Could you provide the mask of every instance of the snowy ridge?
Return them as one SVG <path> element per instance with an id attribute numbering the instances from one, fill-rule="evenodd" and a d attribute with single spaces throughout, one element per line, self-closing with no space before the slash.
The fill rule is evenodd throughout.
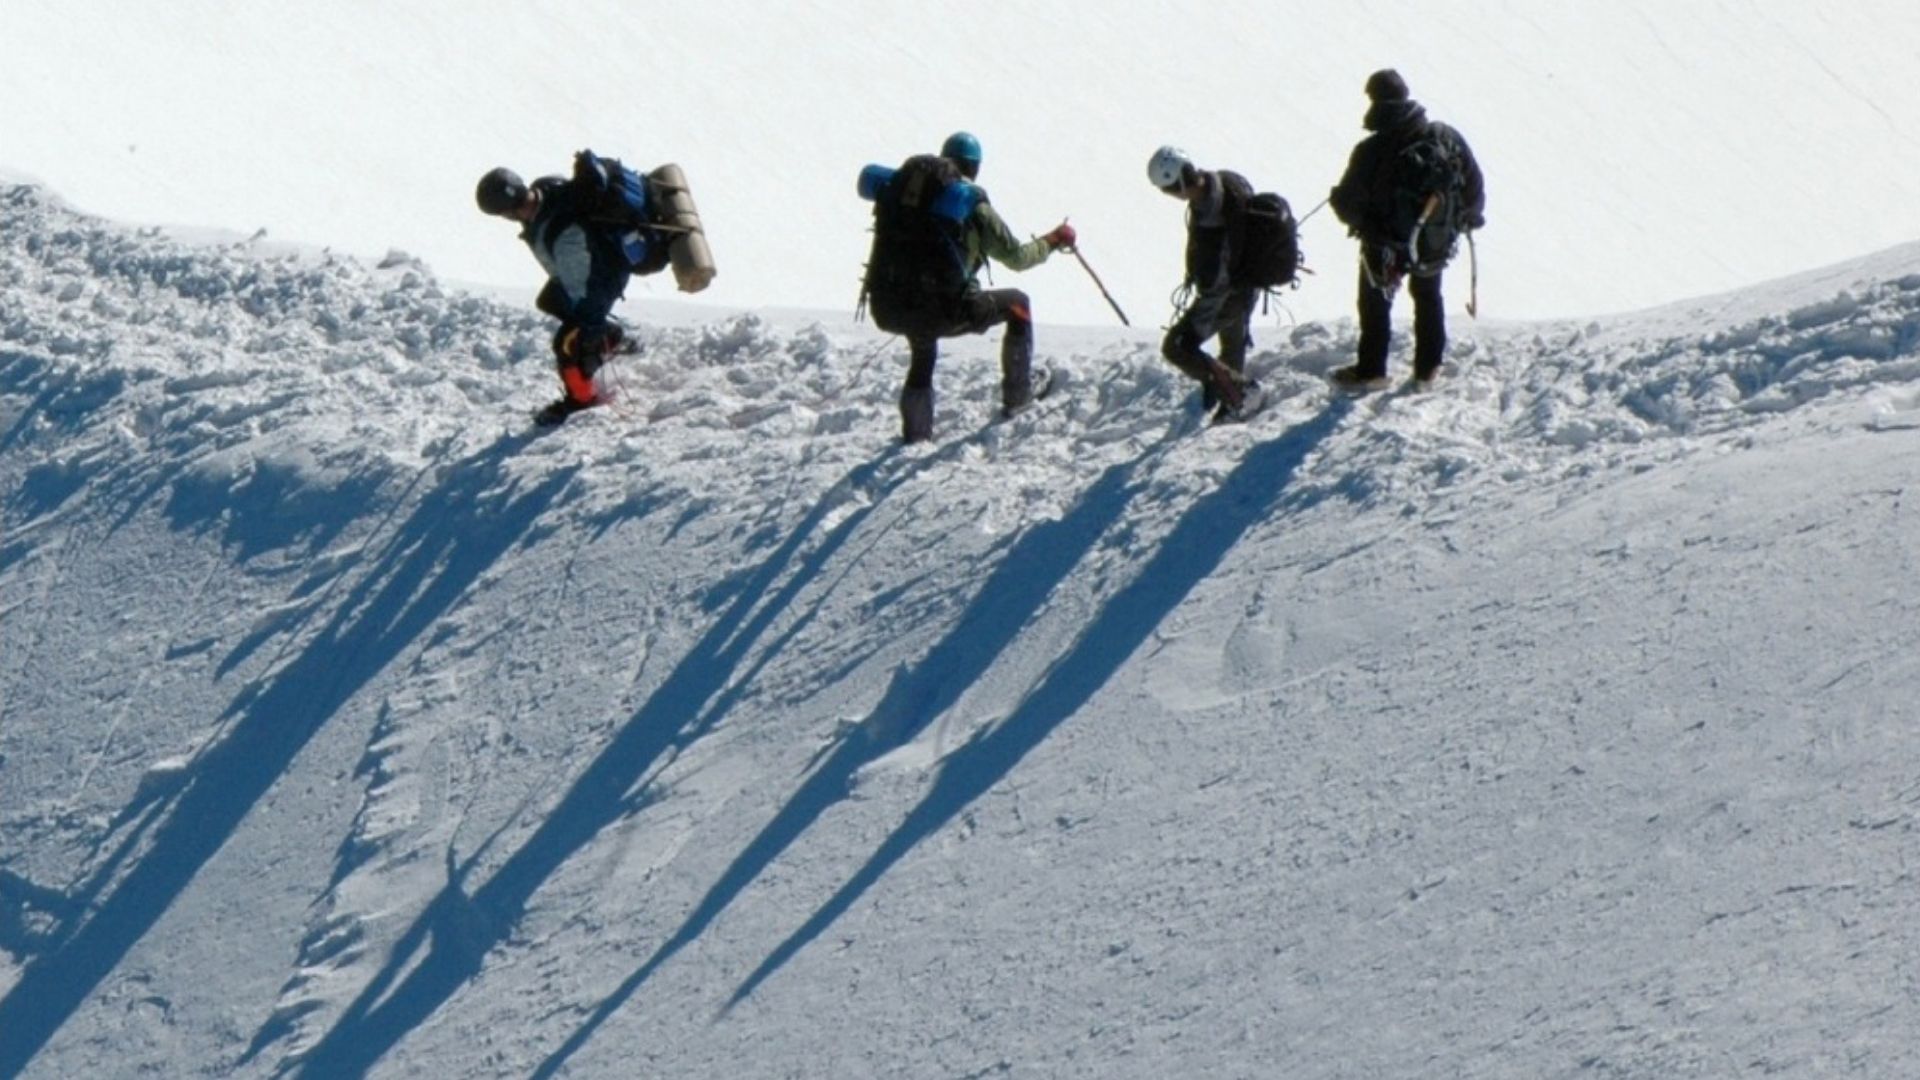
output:
<path id="1" fill-rule="evenodd" d="M 1205 429 L 1151 333 L 1038 331 L 1067 388 L 1022 418 L 995 423 L 997 337 L 956 341 L 941 360 L 936 443 L 904 450 L 893 441 L 901 348 L 867 326 L 740 315 L 697 326 L 640 326 L 645 353 L 609 371 L 615 403 L 536 436 L 524 416 L 554 389 L 538 315 L 450 290 L 402 253 L 375 265 L 239 240 L 197 244 L 79 216 L 34 187 L 0 192 L 0 481 L 6 526 L 0 552 L 0 1075 L 118 1075 L 149 1067 L 211 1075 L 1090 1075 L 1717 1075 L 1765 1064 L 1800 1074 L 1896 1075 L 1920 1063 L 1910 848 L 1920 809 L 1900 707 L 1920 684 L 1905 638 L 1915 603 L 1880 587 L 1913 568 L 1900 468 L 1920 420 L 1920 246 L 1732 297 L 1591 323 L 1472 325 L 1462 315 L 1440 390 L 1330 399 L 1323 375 L 1352 355 L 1351 324 L 1261 325 L 1252 365 L 1280 400 L 1250 426 Z M 1735 976 L 1760 965 L 1774 978 L 1765 994 Z"/>

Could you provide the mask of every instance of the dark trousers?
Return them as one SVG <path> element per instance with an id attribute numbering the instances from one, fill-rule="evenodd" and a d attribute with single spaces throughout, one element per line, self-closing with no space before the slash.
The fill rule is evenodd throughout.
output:
<path id="1" fill-rule="evenodd" d="M 900 400 L 904 441 L 917 442 L 931 437 L 933 409 L 932 379 L 941 338 L 981 333 L 1003 322 L 1006 326 L 1001 348 L 1003 410 L 1011 411 L 1026 405 L 1031 399 L 1033 332 L 1029 297 L 1018 288 L 969 292 L 948 312 L 916 321 L 912 329 L 904 331 L 910 345 L 910 366 Z"/>
<path id="2" fill-rule="evenodd" d="M 1244 373 L 1246 356 L 1251 341 L 1250 324 L 1259 291 L 1251 288 L 1226 287 L 1201 294 L 1170 329 L 1163 342 L 1162 355 L 1184 373 L 1204 383 L 1209 381 L 1212 358 L 1203 348 L 1204 343 L 1217 335 L 1220 343 L 1220 362 L 1236 373 Z"/>
<path id="3" fill-rule="evenodd" d="M 566 403 L 578 407 L 593 404 L 596 400 L 594 377 L 608 355 L 618 348 L 624 339 L 624 332 L 620 324 L 608 322 L 584 326 L 571 322 L 563 322 L 552 337 L 551 344 Z"/>
<path id="4" fill-rule="evenodd" d="M 1219 363 L 1235 376 L 1244 375 L 1247 352 L 1251 342 L 1250 324 L 1259 293 L 1257 289 L 1224 285 L 1200 294 L 1169 330 L 1162 344 L 1162 356 L 1185 374 L 1203 384 L 1203 404 L 1210 409 L 1220 397 L 1220 378 L 1214 371 L 1215 359 L 1205 351 L 1203 343 L 1218 335 L 1220 347 Z"/>
<path id="5" fill-rule="evenodd" d="M 1358 301 L 1359 331 L 1357 354 L 1358 374 L 1364 378 L 1385 377 L 1391 336 L 1391 310 L 1397 283 L 1390 290 L 1376 286 L 1364 266 L 1360 272 Z M 1406 280 L 1414 303 L 1415 377 L 1426 377 L 1437 371 L 1443 362 L 1447 342 L 1441 274 L 1435 273 L 1429 276 L 1409 275 Z"/>

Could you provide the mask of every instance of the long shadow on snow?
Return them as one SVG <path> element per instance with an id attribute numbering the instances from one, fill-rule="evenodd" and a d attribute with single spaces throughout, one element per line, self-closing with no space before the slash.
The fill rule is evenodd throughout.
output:
<path id="1" fill-rule="evenodd" d="M 244 692 L 226 710 L 227 731 L 197 757 L 163 820 L 154 826 L 151 844 L 103 900 L 97 894 L 105 880 L 74 900 L 92 916 L 29 964 L 0 1004 L 0 1076 L 18 1075 L 183 893 L 196 874 L 215 856 L 304 747 L 341 707 L 454 605 L 473 582 L 522 536 L 570 479 L 573 470 L 556 472 L 525 493 L 501 485 L 503 464 L 522 440 L 508 439 L 450 468 L 439 489 L 426 495 L 321 632 L 263 685 Z"/>
<path id="2" fill-rule="evenodd" d="M 141 851 L 151 830 L 164 821 L 199 768 L 196 760 L 182 776 L 154 785 L 143 784 L 107 825 L 83 875 L 60 890 L 33 887 L 20 892 L 24 911 L 30 909 L 54 920 L 51 929 L 37 931 L 16 941 L 9 938 L 10 919 L 0 919 L 0 945 L 22 956 L 58 948 L 84 925 L 85 907 L 95 901 L 129 858 Z M 324 569 L 309 572 L 289 596 L 303 607 L 299 617 L 263 620 L 239 640 L 215 671 L 218 680 L 263 645 L 279 640 L 288 656 L 298 644 L 301 629 L 312 620 L 313 613 L 326 610 L 323 602 L 336 582 L 350 579 L 364 564 L 327 560 Z M 116 528 L 130 520 L 153 495 L 167 489 L 177 468 L 166 471 L 118 468 L 88 485 L 91 503 L 118 507 Z M 389 536 L 389 528 L 407 506 L 416 504 L 412 494 L 434 466 L 427 466 L 395 496 L 385 500 L 392 508 L 367 533 L 375 537 Z M 263 687 L 253 686 L 230 702 L 223 718 L 244 714 Z M 387 541 L 389 552 L 409 542 L 404 529 Z M 175 527 L 188 528 L 193 522 L 175 519 Z M 383 556 L 369 565 L 382 566 L 391 556 Z M 0 899 L 4 899 L 4 878 L 0 878 Z M 357 491 L 371 491 L 373 486 L 356 486 Z M 519 444 L 503 441 L 500 448 Z M 203 756 L 218 744 L 201 750 Z"/>
<path id="3" fill-rule="evenodd" d="M 823 815 L 846 798 L 857 771 L 911 741 L 955 703 L 1015 641 L 1053 591 L 1122 515 L 1134 493 L 1130 480 L 1144 458 L 1110 467 L 1086 492 L 1066 517 L 1028 529 L 1000 558 L 995 569 L 945 637 L 914 667 L 897 673 L 867 721 L 841 741 L 715 883 L 679 930 L 599 1005 L 581 1027 L 532 1074 L 536 1078 L 552 1076 L 664 964 L 692 942 Z"/>
<path id="4" fill-rule="evenodd" d="M 865 503 L 845 516 L 802 558 L 802 549 L 845 500 L 825 496 L 748 577 L 723 615 L 687 653 L 544 818 L 535 832 L 470 896 L 463 885 L 481 854 L 449 868 L 448 883 L 394 945 L 383 967 L 313 1048 L 278 1071 L 313 1078 L 359 1077 L 478 974 L 487 953 L 507 938 L 524 914 L 533 894 L 566 862 L 605 828 L 632 812 L 631 790 L 669 750 L 697 739 L 724 718 L 738 694 L 743 662 L 757 643 L 887 495 L 925 462 L 897 458 L 897 450 L 853 470 L 834 490 L 852 488 L 867 494 Z M 282 1032 L 270 1026 L 257 1035 L 247 1057 L 254 1057 Z M 778 651 L 792 635 L 789 630 L 764 651 Z M 745 671 L 755 671 L 768 660 L 763 656 Z"/>
<path id="5" fill-rule="evenodd" d="M 1197 502 L 1176 526 L 1141 572 L 1105 605 L 1077 641 L 1005 720 L 944 760 L 930 791 L 866 862 L 809 920 L 769 955 L 729 997 L 728 1009 L 746 998 L 831 925 L 919 843 L 935 834 L 1007 775 L 1060 724 L 1080 710 L 1199 583 L 1212 574 L 1246 530 L 1270 514 L 1295 472 L 1313 448 L 1332 431 L 1345 410 L 1337 404 L 1317 417 L 1252 450 L 1220 487 Z"/>

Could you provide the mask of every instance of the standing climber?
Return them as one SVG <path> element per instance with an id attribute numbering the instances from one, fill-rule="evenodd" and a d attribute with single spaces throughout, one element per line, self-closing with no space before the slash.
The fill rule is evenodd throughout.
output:
<path id="1" fill-rule="evenodd" d="M 1447 340 L 1441 278 L 1461 235 L 1483 227 L 1485 196 L 1481 171 L 1465 139 L 1449 125 L 1429 120 L 1423 107 L 1410 98 L 1406 81 L 1391 68 L 1370 75 L 1365 88 L 1370 104 L 1363 122 L 1370 134 L 1354 148 L 1344 176 L 1329 196 L 1330 206 L 1361 244 L 1358 296 L 1359 334 L 1356 363 L 1336 370 L 1331 377 L 1337 386 L 1359 392 L 1386 386 L 1392 302 L 1404 278 L 1415 304 L 1414 386 L 1430 387 L 1443 364 Z"/>

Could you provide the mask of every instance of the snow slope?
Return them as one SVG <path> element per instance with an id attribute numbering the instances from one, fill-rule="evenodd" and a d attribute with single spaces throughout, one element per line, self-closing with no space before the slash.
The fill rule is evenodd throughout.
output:
<path id="1" fill-rule="evenodd" d="M 1914 513 L 1905 491 L 1920 430 L 1920 247 L 1908 246 L 1743 293 L 1597 321 L 1460 324 L 1438 392 L 1330 400 L 1321 376 L 1352 352 L 1350 323 L 1262 324 L 1253 364 L 1282 400 L 1248 427 L 1205 429 L 1149 331 L 1043 332 L 1040 350 L 1071 386 L 1023 419 L 993 424 L 995 338 L 956 342 L 938 373 L 940 439 L 928 448 L 894 444 L 899 345 L 836 319 L 751 314 L 649 325 L 645 355 L 610 371 L 619 402 L 537 437 L 522 418 L 552 391 L 540 318 L 442 285 L 427 267 L 114 226 L 17 185 L 0 192 L 0 1076 L 280 1076 L 1905 1076 L 1920 1069 L 1916 851 Z"/>
<path id="2" fill-rule="evenodd" d="M 376 257 L 394 246 L 423 258 L 447 279 L 532 290 L 536 272 L 506 228 L 474 212 L 472 186 L 489 166 L 560 172 L 583 145 L 644 163 L 681 162 L 696 190 L 721 271 L 705 303 L 851 312 L 866 251 L 867 208 L 852 193 L 860 166 L 933 149 L 954 128 L 974 129 L 986 146 L 983 181 L 1016 231 L 1040 233 L 1070 214 L 1090 259 L 1138 326 L 1163 322 L 1180 272 L 1181 210 L 1144 181 L 1147 156 L 1169 141 L 1287 196 L 1303 216 L 1328 193 L 1361 131 L 1366 75 L 1396 65 L 1422 101 L 1469 136 L 1488 173 L 1490 223 L 1480 239 L 1485 311 L 1520 318 L 1591 316 L 1737 288 L 1920 237 L 1920 81 L 1912 77 L 1920 8 L 1906 0 L 1614 0 L 1448 0 L 1212 0 L 1208 3 L 989 0 L 904 6 L 884 0 L 716 0 L 680 5 L 574 0 L 559 8 L 470 0 L 279 0 L 273 3 L 72 1 L 6 4 L 0 82 L 0 163 L 36 175 L 84 209 L 122 220 L 225 228 Z M 1288 303 L 1302 321 L 1352 313 L 1353 247 L 1329 212 L 1307 221 L 1304 249 L 1317 274 Z M 1043 324 L 1113 325 L 1113 316 L 1076 266 L 1060 261 L 1022 276 Z"/>

